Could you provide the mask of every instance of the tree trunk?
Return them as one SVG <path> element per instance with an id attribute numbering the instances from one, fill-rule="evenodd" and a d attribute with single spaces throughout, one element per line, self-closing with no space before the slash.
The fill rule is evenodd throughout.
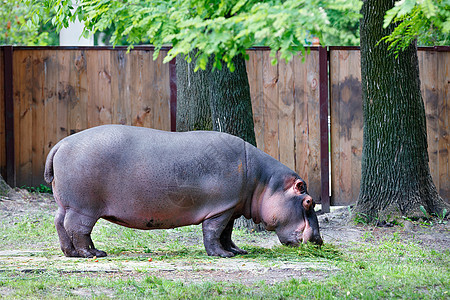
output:
<path id="1" fill-rule="evenodd" d="M 212 66 L 209 63 L 205 71 L 201 70 L 194 72 L 195 62 L 195 51 L 190 56 L 194 58 L 191 63 L 186 62 L 185 57 L 178 57 L 176 61 L 177 91 L 177 103 L 176 126 L 177 131 L 208 130 L 213 130 L 210 107 L 210 90 L 206 85 L 209 81 L 208 77 Z"/>
<path id="2" fill-rule="evenodd" d="M 256 140 L 255 135 L 248 77 L 246 69 L 245 60 L 242 56 L 238 56 L 233 59 L 235 68 L 234 72 L 230 72 L 229 69 L 224 67 L 222 70 L 213 70 L 210 74 L 210 103 L 213 126 L 213 130 L 230 133 L 243 139 L 256 147 Z"/>
<path id="3" fill-rule="evenodd" d="M 397 56 L 387 50 L 387 45 L 382 42 L 378 44 L 381 38 L 390 33 L 395 25 L 383 29 L 383 19 L 387 10 L 393 7 L 395 0 L 365 0 L 362 9 L 363 17 L 360 24 L 361 46 L 361 63 L 364 127 L 362 162 L 362 173 L 360 193 L 355 209 L 356 213 L 367 217 L 368 221 L 383 220 L 402 215 L 414 218 L 423 216 L 419 206 L 422 206 L 430 213 L 441 214 L 449 205 L 440 198 L 431 177 L 428 162 L 426 122 L 424 105 L 420 90 L 417 48 L 415 43 Z"/>
<path id="4" fill-rule="evenodd" d="M 210 58 L 205 70 L 194 72 L 195 60 L 195 52 L 191 54 L 192 60 L 189 64 L 183 57 L 177 58 L 176 66 L 177 76 L 177 131 L 198 130 L 214 130 L 229 133 L 242 138 L 246 141 L 256 146 L 256 140 L 254 132 L 252 109 L 248 79 L 245 64 L 245 59 L 241 56 L 234 58 L 235 71 L 231 72 L 225 67 L 221 70 L 212 70 L 213 57 Z M 262 226 L 257 225 L 251 220 L 242 217 L 236 221 L 235 226 L 241 228 L 247 228 L 251 230 L 263 230 Z"/>
<path id="5" fill-rule="evenodd" d="M 12 189 L 6 182 L 0 174 L 0 196 L 7 196 L 12 190 Z"/>

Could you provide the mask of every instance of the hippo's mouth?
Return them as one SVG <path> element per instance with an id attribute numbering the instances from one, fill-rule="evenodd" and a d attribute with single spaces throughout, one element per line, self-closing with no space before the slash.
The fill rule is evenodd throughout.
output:
<path id="1" fill-rule="evenodd" d="M 294 242 L 288 241 L 284 243 L 283 244 L 289 247 L 297 247 L 299 246 L 299 242 Z"/>
<path id="2" fill-rule="evenodd" d="M 279 237 L 280 242 L 284 245 L 286 246 L 293 247 L 298 247 L 302 242 L 303 232 L 301 231 L 296 231 L 288 237 L 284 239 L 283 239 Z"/>
<path id="3" fill-rule="evenodd" d="M 319 246 L 323 244 L 323 241 L 320 235 L 314 235 L 312 228 L 308 226 L 306 226 L 303 231 L 299 232 L 296 233 L 296 238 L 298 242 L 291 242 L 292 246 L 297 246 L 301 243 L 305 244 L 309 242 L 319 245 Z"/>

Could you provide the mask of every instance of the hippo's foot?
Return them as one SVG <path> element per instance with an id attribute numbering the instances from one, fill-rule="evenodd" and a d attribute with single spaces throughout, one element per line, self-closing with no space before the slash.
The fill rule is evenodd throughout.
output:
<path id="1" fill-rule="evenodd" d="M 78 253 L 79 252 L 74 249 L 65 249 L 61 248 L 61 249 L 66 257 L 84 257 Z"/>
<path id="2" fill-rule="evenodd" d="M 239 253 L 237 253 L 232 249 L 231 244 L 231 232 L 234 220 L 230 220 L 232 215 L 232 211 L 228 211 L 223 214 L 210 219 L 205 220 L 202 224 L 204 245 L 207 253 L 209 256 L 232 257 Z"/>
<path id="3" fill-rule="evenodd" d="M 87 258 L 98 257 L 106 257 L 107 255 L 107 253 L 103 251 L 95 249 L 80 249 L 77 251 L 81 254 L 79 256 Z"/>
<path id="4" fill-rule="evenodd" d="M 236 255 L 243 255 L 248 254 L 248 252 L 235 246 L 233 247 L 231 247 L 230 250 L 232 252 Z"/>
<path id="5" fill-rule="evenodd" d="M 231 238 L 234 222 L 234 220 L 230 220 L 220 236 L 220 242 L 223 248 L 227 251 L 231 252 L 235 255 L 243 255 L 248 253 L 248 252 L 236 246 L 234 242 L 233 242 Z"/>
<path id="6" fill-rule="evenodd" d="M 87 258 L 98 257 L 103 257 L 107 256 L 106 252 L 96 249 L 90 236 L 92 229 L 97 220 L 98 219 L 91 218 L 85 215 L 80 214 L 72 210 L 65 210 L 60 208 L 55 219 L 55 223 L 60 240 L 61 248 L 66 257 L 83 257 Z"/>
<path id="7" fill-rule="evenodd" d="M 72 234 L 73 238 L 72 240 L 76 250 L 78 253 L 80 257 L 90 258 L 95 257 L 103 257 L 107 256 L 107 252 L 99 250 L 95 248 L 90 236 L 90 234 L 84 234 L 74 233 L 73 236 Z"/>
<path id="8" fill-rule="evenodd" d="M 210 256 L 217 256 L 225 258 L 233 257 L 236 255 L 232 252 L 228 251 L 218 248 L 219 249 L 211 250 L 207 250 L 207 254 Z"/>

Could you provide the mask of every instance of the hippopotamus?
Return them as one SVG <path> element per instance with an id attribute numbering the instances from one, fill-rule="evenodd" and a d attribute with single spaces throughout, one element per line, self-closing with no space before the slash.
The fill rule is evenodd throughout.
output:
<path id="1" fill-rule="evenodd" d="M 240 138 L 225 133 L 210 131 L 168 132 L 148 128 L 120 125 L 104 125 L 85 130 L 62 139 L 51 149 L 46 160 L 44 178 L 52 187 L 55 200 L 58 205 L 55 223 L 62 251 L 67 257 L 106 257 L 106 252 L 96 249 L 90 236 L 93 227 L 99 218 L 127 227 L 145 230 L 154 229 L 166 229 L 202 223 L 204 245 L 208 255 L 226 257 L 248 253 L 235 245 L 231 238 L 234 220 L 241 216 L 263 224 L 268 231 L 275 231 L 282 244 L 294 246 L 308 242 L 322 244 L 314 201 L 307 191 L 307 184 L 296 173 L 275 159 Z"/>

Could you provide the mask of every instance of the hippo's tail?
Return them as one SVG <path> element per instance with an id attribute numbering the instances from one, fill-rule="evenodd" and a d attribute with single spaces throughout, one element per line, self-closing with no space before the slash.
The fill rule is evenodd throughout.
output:
<path id="1" fill-rule="evenodd" d="M 53 159 L 60 146 L 60 143 L 58 143 L 51 149 L 47 157 L 45 165 L 44 178 L 47 183 L 51 184 L 54 178 L 53 165 Z"/>

